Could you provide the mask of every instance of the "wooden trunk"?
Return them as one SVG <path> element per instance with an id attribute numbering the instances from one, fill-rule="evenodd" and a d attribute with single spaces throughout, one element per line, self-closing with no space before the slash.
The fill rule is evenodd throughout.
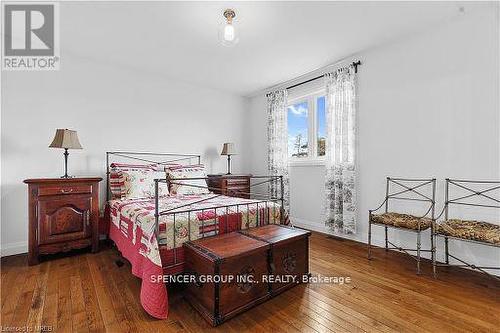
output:
<path id="1" fill-rule="evenodd" d="M 268 265 L 269 269 L 269 276 L 267 280 L 269 284 L 269 289 L 273 296 L 303 281 L 304 277 L 309 275 L 309 237 L 312 232 L 281 225 L 269 225 L 240 231 L 240 233 L 252 238 L 268 243 L 271 246 Z"/>
<path id="2" fill-rule="evenodd" d="M 201 239 L 184 244 L 186 259 L 186 271 L 193 279 L 187 288 L 186 295 L 187 300 L 214 326 L 262 302 L 303 281 L 304 276 L 309 276 L 309 238 L 311 232 L 280 225 L 268 225 L 242 231 Z M 199 280 L 203 276 L 217 276 L 221 278 L 233 276 L 233 281 L 210 282 Z M 252 281 L 247 280 L 248 275 L 252 277 Z"/>
<path id="3" fill-rule="evenodd" d="M 268 243 L 234 232 L 232 233 L 201 239 L 184 244 L 186 259 L 186 271 L 197 279 L 188 285 L 186 292 L 186 299 L 214 326 L 218 325 L 229 318 L 234 316 L 271 297 L 266 283 L 253 283 L 249 279 L 250 275 L 254 281 L 263 281 L 263 275 L 268 274 L 268 258 L 270 246 Z M 232 276 L 233 280 L 212 281 L 202 280 L 211 276 L 224 279 Z"/>

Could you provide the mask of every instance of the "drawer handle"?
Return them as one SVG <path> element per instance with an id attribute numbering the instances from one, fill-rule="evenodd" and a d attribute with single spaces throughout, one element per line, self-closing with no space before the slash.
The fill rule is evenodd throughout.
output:
<path id="1" fill-rule="evenodd" d="M 69 188 L 71 189 L 61 189 L 60 192 L 64 194 L 72 193 L 73 192 L 73 188 Z"/>

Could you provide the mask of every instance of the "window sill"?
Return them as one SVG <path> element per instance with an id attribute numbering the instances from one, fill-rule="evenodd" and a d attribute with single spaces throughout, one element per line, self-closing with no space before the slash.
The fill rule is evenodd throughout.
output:
<path id="1" fill-rule="evenodd" d="M 288 164 L 289 164 L 289 167 L 297 167 L 316 166 L 325 166 L 325 160 L 323 159 L 306 159 L 302 160 L 296 159 L 298 160 L 290 160 Z"/>

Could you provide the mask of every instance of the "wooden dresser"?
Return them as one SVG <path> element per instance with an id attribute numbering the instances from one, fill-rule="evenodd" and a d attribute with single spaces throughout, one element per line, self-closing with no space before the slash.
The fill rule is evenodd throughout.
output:
<path id="1" fill-rule="evenodd" d="M 68 251 L 74 249 L 91 246 L 93 252 L 98 252 L 98 204 L 99 183 L 103 178 L 93 177 L 88 178 L 27 179 L 23 182 L 28 184 L 29 214 L 29 248 L 28 261 L 30 265 L 38 264 L 40 254 L 49 254 Z"/>
<path id="2" fill-rule="evenodd" d="M 216 174 L 210 174 L 212 175 L 207 175 L 208 179 L 208 185 L 211 189 L 210 190 L 215 193 L 220 194 L 237 197 L 250 198 L 250 181 L 251 175 Z"/>

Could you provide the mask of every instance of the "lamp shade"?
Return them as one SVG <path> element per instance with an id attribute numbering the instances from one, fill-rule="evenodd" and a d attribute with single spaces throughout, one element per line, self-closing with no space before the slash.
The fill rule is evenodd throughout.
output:
<path id="1" fill-rule="evenodd" d="M 224 143 L 223 146 L 222 150 L 221 155 L 235 155 L 236 153 L 235 147 L 234 143 Z"/>
<path id="2" fill-rule="evenodd" d="M 82 147 L 77 136 L 77 132 L 73 130 L 63 129 L 57 129 L 53 140 L 49 147 L 54 148 L 78 149 L 82 149 Z"/>

